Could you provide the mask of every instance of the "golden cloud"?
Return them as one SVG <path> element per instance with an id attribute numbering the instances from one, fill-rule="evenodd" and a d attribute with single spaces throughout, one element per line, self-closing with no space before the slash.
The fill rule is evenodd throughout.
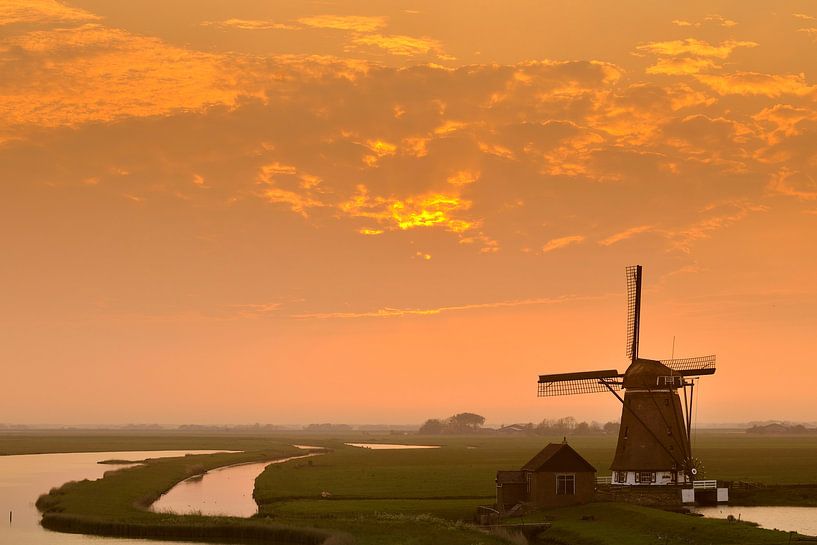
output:
<path id="1" fill-rule="evenodd" d="M 585 237 L 581 235 L 572 235 L 549 240 L 546 244 L 544 244 L 541 250 L 543 253 L 547 253 L 572 245 L 582 243 L 585 239 Z"/>
<path id="2" fill-rule="evenodd" d="M 451 185 L 459 186 L 471 184 L 475 182 L 479 179 L 480 173 L 479 171 L 467 170 L 460 170 L 448 176 L 447 181 Z"/>
<path id="3" fill-rule="evenodd" d="M 687 254 L 691 253 L 693 242 L 709 238 L 718 230 L 729 227 L 745 218 L 752 213 L 768 211 L 767 206 L 745 201 L 728 201 L 726 202 L 712 203 L 702 208 L 699 213 L 708 216 L 681 228 L 664 230 L 664 235 L 673 240 L 675 249 Z"/>
<path id="4" fill-rule="evenodd" d="M 249 93 L 247 89 L 240 90 L 231 76 L 233 72 L 220 56 L 170 46 L 159 39 L 134 35 L 122 30 L 108 28 L 94 24 L 85 24 L 79 27 L 37 31 L 0 40 L 0 71 L 26 74 L 6 90 L 0 106 L 0 116 L 7 125 L 33 124 L 43 127 L 80 124 L 91 121 L 109 121 L 126 117 L 159 115 L 174 111 L 196 110 L 218 104 L 233 105 L 240 94 Z"/>
<path id="5" fill-rule="evenodd" d="M 650 225 L 643 225 L 639 226 L 636 226 L 613 234 L 599 242 L 600 245 L 605 246 L 610 246 L 622 241 L 629 239 L 639 234 L 652 231 L 654 230 L 654 226 Z"/>
<path id="6" fill-rule="evenodd" d="M 384 34 L 364 34 L 356 36 L 351 39 L 351 43 L 358 46 L 372 46 L 383 50 L 390 54 L 400 56 L 409 56 L 426 55 L 432 53 L 441 54 L 443 50 L 440 42 L 434 39 L 425 37 L 415 37 L 404 35 L 385 35 Z"/>
<path id="7" fill-rule="evenodd" d="M 711 58 L 680 57 L 659 58 L 655 65 L 648 67 L 646 72 L 650 74 L 677 75 L 683 75 L 696 74 L 703 71 L 707 71 L 720 68 Z"/>
<path id="8" fill-rule="evenodd" d="M 707 24 L 729 28 L 737 26 L 737 22 L 719 15 L 715 14 L 713 15 L 709 15 L 698 21 L 694 22 L 688 20 L 678 19 L 672 21 L 673 24 L 680 27 L 700 27 Z"/>
<path id="9" fill-rule="evenodd" d="M 455 233 L 462 233 L 475 227 L 475 222 L 457 217 L 458 213 L 471 208 L 471 202 L 463 199 L 454 194 L 430 193 L 400 199 L 392 197 L 370 196 L 367 188 L 363 185 L 358 185 L 356 194 L 339 205 L 339 210 L 352 217 L 374 219 L 381 225 L 392 230 L 406 230 L 425 227 L 439 227 Z"/>
<path id="10" fill-rule="evenodd" d="M 774 98 L 784 95 L 794 95 L 799 96 L 814 95 L 815 87 L 806 83 L 804 74 L 768 74 L 752 72 L 737 72 L 732 74 L 719 75 L 699 74 L 694 77 L 721 95 L 761 95 Z"/>
<path id="11" fill-rule="evenodd" d="M 780 194 L 797 198 L 797 199 L 809 201 L 817 200 L 817 179 L 811 174 L 797 170 L 793 170 L 785 167 L 772 176 L 768 186 L 770 190 Z"/>
<path id="12" fill-rule="evenodd" d="M 202 26 L 226 29 L 253 30 L 293 30 L 299 28 L 293 25 L 266 20 L 253 20 L 232 18 L 219 21 L 205 21 L 199 24 Z"/>
<path id="13" fill-rule="evenodd" d="M 719 44 L 711 44 L 707 42 L 693 38 L 686 38 L 688 39 L 657 42 L 651 42 L 638 45 L 635 50 L 643 53 L 647 53 L 659 56 L 688 56 L 709 58 L 726 59 L 738 48 L 750 48 L 758 46 L 757 42 L 745 41 L 726 41 Z"/>
<path id="14" fill-rule="evenodd" d="M 430 308 L 392 308 L 388 307 L 370 311 L 354 312 L 332 312 L 306 313 L 293 316 L 302 319 L 348 319 L 371 318 L 390 318 L 410 316 L 432 316 L 454 311 L 464 311 L 538 305 L 549 305 L 560 304 L 568 302 L 594 300 L 599 297 L 563 296 L 565 297 L 523 299 L 445 306 Z"/>
<path id="15" fill-rule="evenodd" d="M 99 20 L 99 17 L 87 11 L 69 7 L 55 0 L 3 0 L 0 4 L 0 26 L 24 23 L 46 23 L 89 22 Z"/>
<path id="16" fill-rule="evenodd" d="M 298 22 L 306 26 L 316 28 L 342 30 L 368 33 L 376 31 L 386 26 L 387 18 L 380 16 L 358 16 L 336 15 L 320 15 L 316 16 L 299 18 Z"/>
<path id="17" fill-rule="evenodd" d="M 817 41 L 817 28 L 811 27 L 809 28 L 804 28 L 798 29 L 798 32 L 801 32 L 806 34 L 810 37 L 816 41 Z"/>

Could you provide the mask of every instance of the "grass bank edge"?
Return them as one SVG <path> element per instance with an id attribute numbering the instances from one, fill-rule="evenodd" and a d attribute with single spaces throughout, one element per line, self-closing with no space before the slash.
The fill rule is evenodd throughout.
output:
<path id="1" fill-rule="evenodd" d="M 140 466 L 109 471 L 100 479 L 68 482 L 40 496 L 36 504 L 42 515 L 42 525 L 49 530 L 114 537 L 193 540 L 206 542 L 216 540 L 243 543 L 263 542 L 282 544 L 326 545 L 352 542 L 351 537 L 339 532 L 285 525 L 261 519 L 250 519 L 148 512 L 149 506 L 164 493 L 183 480 L 216 468 L 245 463 L 272 461 L 306 454 L 304 450 L 285 445 L 269 449 L 251 452 L 192 455 L 172 458 L 150 459 Z"/>

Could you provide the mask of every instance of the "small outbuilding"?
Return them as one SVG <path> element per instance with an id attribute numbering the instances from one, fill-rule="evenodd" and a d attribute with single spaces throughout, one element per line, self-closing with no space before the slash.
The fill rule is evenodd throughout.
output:
<path id="1" fill-rule="evenodd" d="M 496 501 L 498 510 L 505 511 L 520 503 L 529 503 L 541 507 L 555 507 L 585 503 L 592 500 L 595 490 L 595 468 L 566 443 L 550 443 L 537 454 L 518 471 L 498 471 L 496 477 Z"/>

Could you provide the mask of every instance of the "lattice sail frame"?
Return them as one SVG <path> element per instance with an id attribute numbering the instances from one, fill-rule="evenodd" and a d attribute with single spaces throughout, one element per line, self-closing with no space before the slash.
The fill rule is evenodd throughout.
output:
<path id="1" fill-rule="evenodd" d="M 700 357 L 686 358 L 682 358 L 658 360 L 664 365 L 684 376 L 705 375 L 714 374 L 716 370 L 716 355 L 709 355 Z"/>
<path id="2" fill-rule="evenodd" d="M 615 380 L 623 376 L 615 370 L 596 371 L 543 375 L 539 376 L 538 391 L 538 397 L 545 397 L 605 392 L 609 391 L 608 386 L 614 390 L 622 390 L 622 384 Z"/>
<path id="3" fill-rule="evenodd" d="M 626 267 L 627 297 L 627 313 L 626 356 L 633 359 L 634 353 L 634 346 L 637 353 L 638 336 L 639 332 L 638 316 L 640 309 L 640 281 L 641 267 L 637 265 Z"/>

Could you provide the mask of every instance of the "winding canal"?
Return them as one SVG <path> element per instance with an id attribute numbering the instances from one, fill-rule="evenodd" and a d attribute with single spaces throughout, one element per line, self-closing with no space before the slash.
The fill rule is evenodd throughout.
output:
<path id="1" fill-rule="evenodd" d="M 118 538 L 110 538 L 53 532 L 46 530 L 40 526 L 40 514 L 35 505 L 37 498 L 42 494 L 69 481 L 101 478 L 105 472 L 124 466 L 120 465 L 97 464 L 102 460 L 112 459 L 139 460 L 150 458 L 181 456 L 188 454 L 206 454 L 223 451 L 202 450 L 198 451 L 140 451 L 0 456 L 0 544 L 6 545 L 145 545 L 146 541 Z M 181 542 L 162 541 L 169 544 Z"/>

